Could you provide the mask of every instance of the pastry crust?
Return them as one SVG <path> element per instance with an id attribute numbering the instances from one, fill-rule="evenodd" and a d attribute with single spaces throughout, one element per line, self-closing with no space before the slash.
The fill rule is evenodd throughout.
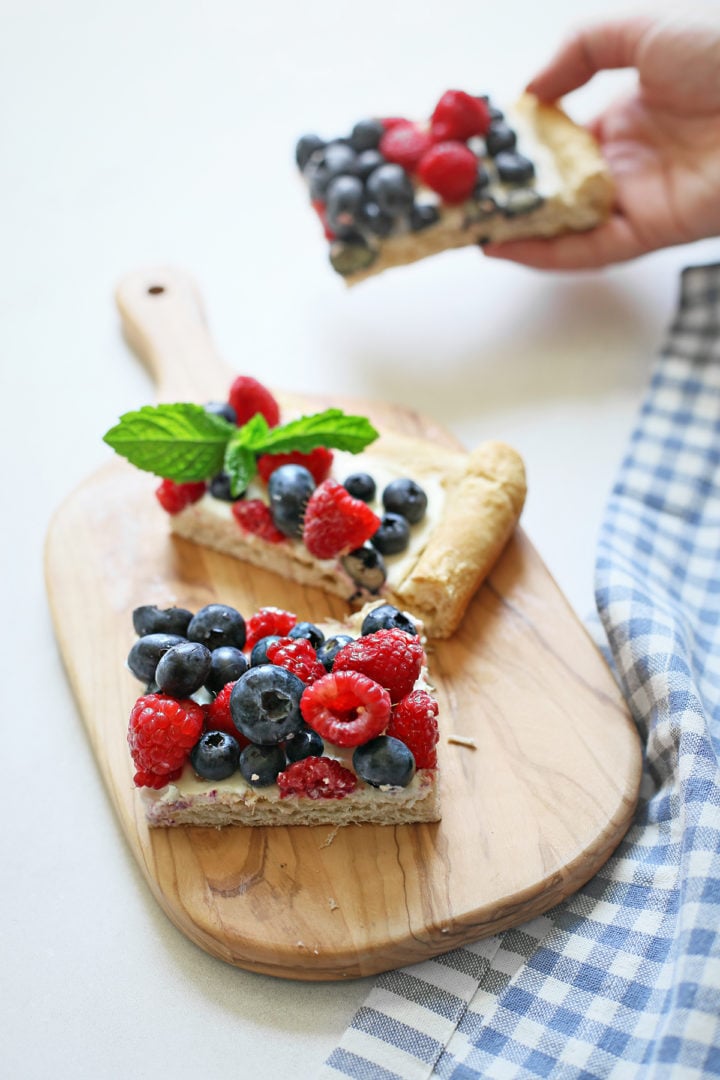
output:
<path id="1" fill-rule="evenodd" d="M 531 159 L 545 158 L 555 182 L 552 190 L 545 190 L 541 182 L 537 188 L 545 200 L 536 210 L 515 217 L 497 213 L 475 221 L 472 202 L 454 206 L 442 205 L 438 223 L 421 231 L 392 236 L 380 242 L 376 259 L 369 267 L 343 276 L 347 284 L 355 284 L 386 269 L 408 264 L 449 249 L 482 243 L 534 237 L 549 237 L 571 231 L 585 231 L 596 227 L 608 217 L 613 204 L 614 190 L 610 174 L 596 141 L 589 132 L 572 121 L 560 107 L 539 102 L 533 95 L 525 94 L 508 113 L 508 120 L 519 132 L 519 150 L 525 149 Z"/>
<path id="2" fill-rule="evenodd" d="M 426 522 L 416 532 L 407 555 L 385 557 L 389 576 L 378 597 L 421 618 L 428 638 L 448 638 L 455 632 L 471 599 L 491 569 L 513 531 L 521 513 L 526 493 L 525 471 L 521 457 L 510 447 L 500 441 L 486 441 L 469 455 L 408 436 L 387 432 L 361 454 L 351 458 L 352 465 L 344 471 L 336 466 L 339 481 L 348 473 L 365 469 L 374 476 L 411 477 L 427 490 L 430 499 Z M 274 572 L 299 583 L 314 586 L 345 599 L 356 609 L 368 600 L 337 560 L 317 560 L 298 539 L 272 544 L 240 529 L 228 506 L 206 497 L 170 518 L 171 527 L 178 535 Z"/>

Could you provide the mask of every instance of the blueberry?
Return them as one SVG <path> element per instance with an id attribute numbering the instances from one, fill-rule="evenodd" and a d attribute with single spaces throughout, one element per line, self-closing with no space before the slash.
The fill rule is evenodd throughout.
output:
<path id="1" fill-rule="evenodd" d="M 393 513 L 402 514 L 412 525 L 420 522 L 424 516 L 427 508 L 427 496 L 422 488 L 412 479 L 403 478 L 391 481 L 384 489 L 382 499 L 385 510 Z"/>
<path id="2" fill-rule="evenodd" d="M 311 756 L 322 756 L 324 752 L 324 743 L 322 737 L 316 732 L 309 728 L 304 728 L 287 740 L 285 744 L 285 754 L 289 762 L 295 762 Z"/>
<path id="3" fill-rule="evenodd" d="M 270 663 L 267 653 L 268 646 L 274 642 L 280 640 L 281 635 L 269 635 L 258 640 L 253 647 L 250 653 L 250 667 L 256 667 Z"/>
<path id="4" fill-rule="evenodd" d="M 344 646 L 354 640 L 350 635 L 342 634 L 338 634 L 325 640 L 317 650 L 317 658 L 329 673 L 332 669 L 335 658 Z"/>
<path id="5" fill-rule="evenodd" d="M 310 197 L 315 201 L 320 200 L 324 201 L 325 196 L 331 177 L 330 173 L 321 162 L 311 159 L 303 170 L 303 175 L 308 185 Z"/>
<path id="6" fill-rule="evenodd" d="M 386 579 L 387 575 L 382 555 L 371 543 L 367 543 L 356 549 L 341 558 L 342 566 L 354 582 L 363 589 L 371 593 L 377 593 L 382 587 Z"/>
<path id="7" fill-rule="evenodd" d="M 186 642 L 185 638 L 178 635 L 163 633 L 149 633 L 139 638 L 132 647 L 127 658 L 127 665 L 134 676 L 139 680 L 147 684 L 154 679 L 157 666 L 161 658 L 170 648 Z"/>
<path id="8" fill-rule="evenodd" d="M 325 141 L 315 134 L 305 134 L 299 139 L 296 145 L 295 151 L 296 163 L 301 170 L 304 169 L 313 153 L 323 149 L 325 146 Z"/>
<path id="9" fill-rule="evenodd" d="M 287 636 L 293 639 L 304 639 L 309 641 L 316 650 L 322 643 L 325 639 L 323 632 L 314 624 L 306 621 L 302 621 L 297 623 L 292 627 Z"/>
<path id="10" fill-rule="evenodd" d="M 353 128 L 350 139 L 351 146 L 358 152 L 366 151 L 376 149 L 384 132 L 384 125 L 378 119 L 364 119 L 357 122 Z"/>
<path id="11" fill-rule="evenodd" d="M 407 548 L 410 537 L 410 527 L 407 519 L 399 514 L 388 512 L 383 516 L 380 526 L 371 539 L 373 545 L 382 555 L 392 555 L 400 553 Z"/>
<path id="12" fill-rule="evenodd" d="M 412 207 L 410 218 L 410 226 L 413 231 L 421 231 L 426 228 L 430 227 L 439 221 L 439 212 L 437 206 L 430 204 L 419 204 Z"/>
<path id="13" fill-rule="evenodd" d="M 232 424 L 237 424 L 237 415 L 235 409 L 227 402 L 209 402 L 204 407 L 207 413 L 218 416 L 226 420 Z"/>
<path id="14" fill-rule="evenodd" d="M 331 246 L 330 253 L 330 262 L 334 269 L 343 276 L 352 274 L 368 268 L 377 259 L 377 253 L 363 241 L 351 243 L 336 243 Z"/>
<path id="15" fill-rule="evenodd" d="M 385 163 L 385 159 L 378 149 L 369 149 L 359 153 L 355 163 L 355 169 L 358 176 L 365 182 L 370 174 L 381 165 Z"/>
<path id="16" fill-rule="evenodd" d="M 372 202 L 365 202 L 361 207 L 358 216 L 358 223 L 375 236 L 386 237 L 391 234 L 395 226 L 395 219 L 392 215 L 382 211 L 376 203 Z"/>
<path id="17" fill-rule="evenodd" d="M 246 637 L 245 620 L 237 610 L 229 606 L 220 604 L 210 604 L 199 610 L 189 624 L 187 634 L 188 639 L 206 645 L 210 650 L 227 645 L 242 649 L 245 644 Z"/>
<path id="18" fill-rule="evenodd" d="M 218 694 L 227 683 L 236 681 L 248 669 L 248 662 L 242 651 L 232 646 L 222 646 L 211 652 L 211 665 L 209 673 L 205 680 L 205 685 L 208 690 Z"/>
<path id="19" fill-rule="evenodd" d="M 205 682 L 211 667 L 211 651 L 201 643 L 187 641 L 173 646 L 165 652 L 158 662 L 155 674 L 155 680 L 162 692 L 176 698 L 185 698 L 195 693 Z"/>
<path id="20" fill-rule="evenodd" d="M 391 736 L 381 735 L 358 747 L 353 754 L 353 768 L 360 778 L 374 787 L 407 787 L 415 774 L 415 761 L 411 752 L 403 742 Z"/>
<path id="21" fill-rule="evenodd" d="M 237 740 L 224 731 L 215 730 L 206 732 L 195 745 L 190 752 L 190 762 L 197 775 L 205 780 L 222 780 L 227 778 L 237 771 L 240 754 L 240 747 Z"/>
<path id="22" fill-rule="evenodd" d="M 501 120 L 492 123 L 485 137 L 486 147 L 488 154 L 493 157 L 502 151 L 511 151 L 515 149 L 517 139 L 515 133 L 508 124 Z"/>
<path id="23" fill-rule="evenodd" d="M 326 145 L 322 154 L 321 162 L 330 179 L 343 174 L 351 174 L 355 172 L 357 156 L 353 148 L 339 139 Z"/>
<path id="24" fill-rule="evenodd" d="M 343 482 L 343 486 L 353 497 L 361 500 L 366 503 L 370 502 L 375 498 L 376 492 L 376 483 L 372 476 L 367 473 L 362 472 L 349 475 Z"/>
<path id="25" fill-rule="evenodd" d="M 407 173 L 400 165 L 389 163 L 380 166 L 372 172 L 367 182 L 368 193 L 372 200 L 376 202 L 380 209 L 394 216 L 398 216 L 409 212 L 413 206 L 414 192 L 412 183 Z"/>
<path id="26" fill-rule="evenodd" d="M 222 501 L 230 502 L 234 502 L 243 497 L 244 490 L 237 495 L 233 495 L 231 491 L 231 484 L 229 474 L 222 472 L 212 478 L 209 485 L 209 493 L 215 498 Z"/>
<path id="27" fill-rule="evenodd" d="M 133 611 L 132 618 L 134 629 L 139 636 L 158 633 L 185 636 L 193 613 L 185 609 L 174 607 L 163 609 L 151 605 L 139 606 Z"/>
<path id="28" fill-rule="evenodd" d="M 501 180 L 508 183 L 528 183 L 534 178 L 535 172 L 534 166 L 531 160 L 517 152 L 501 151 L 496 156 L 494 160 Z"/>
<path id="29" fill-rule="evenodd" d="M 417 630 L 413 620 L 391 604 L 382 604 L 368 612 L 361 625 L 361 635 L 365 636 L 376 632 L 381 629 L 399 629 L 413 636 L 417 636 Z"/>
<path id="30" fill-rule="evenodd" d="M 312 475 L 306 467 L 294 464 L 285 464 L 274 470 L 269 477 L 268 490 L 271 514 L 276 527 L 287 536 L 300 536 L 302 532 L 303 517 L 308 500 L 316 484 Z"/>
<path id="31" fill-rule="evenodd" d="M 299 704 L 306 685 L 300 678 L 283 668 L 270 664 L 250 668 L 236 683 L 230 695 L 230 707 L 233 720 L 238 730 L 253 742 L 264 745 L 276 745 L 304 726 Z"/>
<path id="32" fill-rule="evenodd" d="M 483 194 L 490 182 L 490 175 L 484 164 L 480 163 L 478 165 L 475 192 L 476 197 Z"/>
<path id="33" fill-rule="evenodd" d="M 243 749 L 240 755 L 239 762 L 240 772 L 248 783 L 255 787 L 264 787 L 275 783 L 278 775 L 286 766 L 286 755 L 280 746 L 255 745 L 251 744 Z"/>
<path id="34" fill-rule="evenodd" d="M 534 189 L 521 188 L 510 190 L 508 193 L 506 202 L 503 208 L 504 212 L 507 217 L 512 217 L 521 216 L 532 212 L 544 204 L 544 198 Z"/>
<path id="35" fill-rule="evenodd" d="M 364 192 L 362 181 L 357 176 L 341 175 L 331 180 L 326 193 L 326 212 L 328 223 L 331 229 L 337 233 L 339 228 L 353 226 L 363 200 Z"/>

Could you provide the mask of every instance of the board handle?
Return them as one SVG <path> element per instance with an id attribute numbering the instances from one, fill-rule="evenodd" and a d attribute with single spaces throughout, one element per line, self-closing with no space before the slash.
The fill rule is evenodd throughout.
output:
<path id="1" fill-rule="evenodd" d="M 172 267 L 147 267 L 127 274 L 117 285 L 115 296 L 127 341 L 148 369 L 156 385 L 158 402 L 226 400 L 232 374 L 217 352 L 210 334 L 199 289 L 190 275 Z"/>

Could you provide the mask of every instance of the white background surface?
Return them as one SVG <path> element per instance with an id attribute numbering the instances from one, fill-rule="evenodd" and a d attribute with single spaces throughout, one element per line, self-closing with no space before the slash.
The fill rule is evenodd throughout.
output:
<path id="1" fill-rule="evenodd" d="M 215 338 L 229 363 L 278 387 L 386 398 L 430 414 L 470 445 L 486 437 L 505 438 L 525 455 L 531 487 L 523 526 L 581 617 L 593 610 L 593 549 L 602 511 L 657 347 L 676 300 L 679 267 L 718 259 L 719 243 L 707 242 L 598 274 L 546 276 L 486 260 L 475 249 L 449 254 L 347 291 L 327 267 L 317 223 L 305 203 L 291 160 L 295 138 L 306 129 L 339 135 L 364 113 L 426 114 L 448 86 L 491 92 L 498 101 L 511 101 L 576 18 L 577 5 L 567 0 L 482 4 L 449 0 L 442 6 L 402 2 L 241 3 L 134 0 L 119 2 L 3 0 L 0 42 L 0 352 L 3 376 L 3 642 L 2 927 L 0 1073 L 17 1078 L 94 1078 L 215 1075 L 311 1078 L 335 1044 L 372 981 L 325 985 L 287 983 L 243 972 L 206 955 L 177 932 L 157 907 L 126 848 L 96 770 L 55 646 L 42 580 L 42 544 L 49 516 L 79 481 L 110 456 L 100 437 L 121 413 L 153 399 L 148 377 L 121 340 L 111 294 L 118 277 L 141 264 L 171 263 L 191 271 L 202 289 Z M 582 120 L 629 81 L 619 74 L 602 77 L 568 104 Z M 583 4 L 583 17 L 603 12 L 604 3 Z"/>

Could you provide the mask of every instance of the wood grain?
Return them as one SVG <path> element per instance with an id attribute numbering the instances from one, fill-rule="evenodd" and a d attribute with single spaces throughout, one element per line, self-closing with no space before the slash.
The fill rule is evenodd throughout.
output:
<path id="1" fill-rule="evenodd" d="M 343 602 L 170 536 L 163 514 L 153 508 L 154 479 L 115 459 L 79 487 L 56 513 L 47 537 L 45 573 L 59 643 L 97 761 L 124 833 L 158 902 L 179 929 L 208 952 L 242 968 L 289 978 L 316 980 L 355 977 L 409 964 L 520 923 L 548 909 L 588 880 L 609 857 L 630 824 L 637 798 L 641 758 L 638 738 L 609 670 L 521 529 L 517 531 L 453 639 L 434 645 L 431 662 L 443 723 L 440 756 L 443 819 L 438 825 L 207 829 L 147 829 L 124 735 L 137 684 L 123 665 L 132 640 L 131 611 L 140 603 L 175 604 L 194 609 L 212 601 L 231 602 L 247 615 L 264 603 L 287 607 L 310 619 L 344 615 Z M 139 271 L 122 283 L 117 297 L 127 333 L 155 376 L 163 400 L 204 400 L 225 395 L 230 376 L 213 349 L 194 284 L 176 270 Z M 376 405 L 368 409 L 376 422 L 453 444 L 449 435 L 407 411 Z M 447 741 L 452 733 L 475 740 L 477 750 Z M 359 411 L 359 402 L 337 402 Z"/>

